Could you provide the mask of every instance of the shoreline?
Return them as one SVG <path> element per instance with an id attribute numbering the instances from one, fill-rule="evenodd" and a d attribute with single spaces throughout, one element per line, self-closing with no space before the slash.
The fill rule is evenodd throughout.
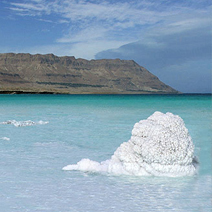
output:
<path id="1" fill-rule="evenodd" d="M 180 93 L 182 92 L 174 93 L 164 93 L 160 92 L 154 93 L 149 92 L 141 93 L 106 93 L 100 93 L 102 92 L 96 93 L 68 93 L 50 92 L 46 91 L 40 92 L 22 91 L 0 91 L 0 95 L 8 94 L 11 95 L 23 95 L 27 94 L 36 95 L 106 95 L 104 96 L 111 95 L 146 95 L 153 95 L 157 96 L 158 95 L 165 95 L 178 96 L 195 95 L 206 95 L 211 96 L 212 94 L 212 93 Z"/>

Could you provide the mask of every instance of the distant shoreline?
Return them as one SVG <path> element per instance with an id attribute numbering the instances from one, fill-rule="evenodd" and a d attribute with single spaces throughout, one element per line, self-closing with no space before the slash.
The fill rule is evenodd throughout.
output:
<path id="1" fill-rule="evenodd" d="M 0 91 L 0 95 L 6 94 L 13 95 L 23 95 L 27 94 L 38 95 L 94 95 L 98 96 L 99 95 L 106 95 L 104 96 L 111 95 L 121 95 L 133 95 L 150 95 L 157 96 L 161 95 L 168 96 L 166 95 L 177 96 L 196 95 L 208 95 L 208 96 L 212 95 L 212 93 L 142 93 L 144 94 L 139 93 L 131 94 L 133 93 L 128 94 L 130 93 L 82 93 L 77 94 L 65 93 L 47 92 L 37 92 L 13 91 Z"/>

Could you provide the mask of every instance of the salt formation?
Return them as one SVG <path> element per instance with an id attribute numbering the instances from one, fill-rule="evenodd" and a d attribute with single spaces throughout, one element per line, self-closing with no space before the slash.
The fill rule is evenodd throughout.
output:
<path id="1" fill-rule="evenodd" d="M 135 124 L 133 129 L 131 139 L 127 142 L 122 143 L 115 152 L 111 159 L 99 163 L 88 159 L 83 159 L 74 165 L 69 165 L 63 168 L 63 170 L 74 170 L 98 172 L 105 172 L 115 174 L 121 174 L 141 176 L 146 176 L 150 175 L 157 176 L 168 176 L 172 177 L 181 176 L 187 176 L 194 175 L 196 172 L 197 161 L 194 156 L 194 145 L 183 120 L 179 116 L 168 113 L 164 114 L 160 112 L 156 112 L 146 120 L 142 120 L 138 123 Z"/>
<path id="2" fill-rule="evenodd" d="M 42 125 L 50 123 L 48 122 L 41 121 L 35 122 L 30 120 L 24 121 L 9 120 L 8 121 L 2 122 L 0 124 L 11 124 L 15 126 L 16 127 L 30 126 L 35 125 Z"/>
<path id="3" fill-rule="evenodd" d="M 2 137 L 0 138 L 1 140 L 5 140 L 9 141 L 11 139 L 7 137 Z"/>

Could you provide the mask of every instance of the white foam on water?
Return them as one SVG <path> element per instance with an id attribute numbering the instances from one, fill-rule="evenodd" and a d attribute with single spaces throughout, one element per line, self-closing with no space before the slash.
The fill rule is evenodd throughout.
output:
<path id="1" fill-rule="evenodd" d="M 126 174 L 124 175 L 147 176 L 167 176 L 171 177 L 188 176 L 194 175 L 197 171 L 197 160 L 194 154 L 194 145 L 183 120 L 178 116 L 168 112 L 169 113 L 164 114 L 160 112 L 156 112 L 145 120 L 142 120 L 134 125 L 134 126 L 130 140 L 121 144 L 114 153 L 111 159 L 104 161 L 100 163 L 89 159 L 83 159 L 76 164 L 65 166 L 62 170 L 76 170 L 88 172 L 104 172 L 119 175 Z"/>
<path id="2" fill-rule="evenodd" d="M 44 121 L 40 120 L 41 121 L 35 122 L 30 120 L 24 121 L 8 120 L 9 121 L 1 122 L 0 123 L 1 124 L 5 124 L 3 125 L 9 124 L 14 125 L 16 127 L 23 127 L 27 126 L 40 125 L 44 125 L 49 123 L 48 121 Z"/>
<path id="3" fill-rule="evenodd" d="M 1 140 L 5 140 L 9 141 L 11 139 L 7 137 L 2 137 L 0 138 Z"/>

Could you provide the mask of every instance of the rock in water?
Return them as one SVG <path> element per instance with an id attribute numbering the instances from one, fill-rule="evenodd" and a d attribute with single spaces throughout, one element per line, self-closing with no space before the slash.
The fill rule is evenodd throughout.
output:
<path id="1" fill-rule="evenodd" d="M 194 156 L 194 145 L 183 120 L 179 116 L 168 113 L 164 114 L 160 112 L 156 112 L 146 120 L 142 120 L 134 125 L 134 126 L 130 140 L 121 144 L 112 157 L 108 160 L 100 163 L 87 159 L 83 159 L 75 165 L 69 165 L 63 168 L 63 170 L 76 170 L 98 172 L 106 172 L 114 174 L 121 174 L 141 176 L 146 176 L 150 175 L 155 176 L 166 176 L 173 177 L 194 175 L 196 171 L 197 160 Z"/>

